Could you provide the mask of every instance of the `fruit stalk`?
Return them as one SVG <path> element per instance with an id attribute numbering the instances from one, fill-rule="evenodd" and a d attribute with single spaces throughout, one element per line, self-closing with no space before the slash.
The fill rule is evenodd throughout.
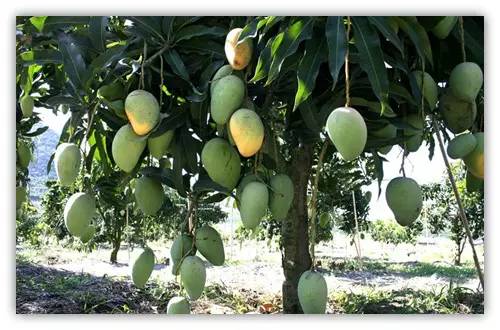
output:
<path id="1" fill-rule="evenodd" d="M 349 107 L 350 105 L 350 97 L 349 68 L 349 38 L 351 26 L 350 16 L 347 16 L 347 23 L 346 38 L 347 44 L 345 56 L 345 76 L 346 94 L 346 98 L 345 107 Z"/>
<path id="2" fill-rule="evenodd" d="M 466 60 L 465 43 L 464 34 L 463 17 L 461 16 L 460 15 L 458 19 L 459 23 L 460 40 L 462 56 L 463 62 L 466 62 Z"/>
<path id="3" fill-rule="evenodd" d="M 471 247 L 476 270 L 477 271 L 481 286 L 484 292 L 484 278 L 479 261 L 475 248 L 470 228 L 464 209 L 461 198 L 458 191 L 456 184 L 444 147 L 438 127 L 434 117 L 432 121 L 440 149 L 446 168 L 449 179 L 456 199 L 459 210 L 459 216 L 466 232 L 467 237 Z"/>

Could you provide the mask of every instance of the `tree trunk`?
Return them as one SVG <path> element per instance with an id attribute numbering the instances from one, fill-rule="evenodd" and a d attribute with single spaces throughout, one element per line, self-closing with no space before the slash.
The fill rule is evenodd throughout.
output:
<path id="1" fill-rule="evenodd" d="M 120 230 L 119 229 L 115 236 L 112 243 L 113 247 L 113 249 L 111 253 L 110 260 L 111 263 L 116 263 L 117 261 L 117 254 L 120 248 L 121 244 L 121 235 L 122 231 Z"/>
<path id="2" fill-rule="evenodd" d="M 297 293 L 297 287 L 299 279 L 302 273 L 311 267 L 311 258 L 309 252 L 307 197 L 307 189 L 312 163 L 313 150 L 312 145 L 301 145 L 296 149 L 288 172 L 294 184 L 294 201 L 286 219 L 282 223 L 282 265 L 285 277 L 282 288 L 283 292 L 283 312 L 289 314 L 295 314 L 302 313 Z"/>
<path id="3" fill-rule="evenodd" d="M 454 261 L 454 265 L 456 266 L 460 266 L 461 264 L 461 256 L 465 247 L 466 240 L 465 237 L 464 238 L 456 242 L 457 244 L 455 256 Z"/>

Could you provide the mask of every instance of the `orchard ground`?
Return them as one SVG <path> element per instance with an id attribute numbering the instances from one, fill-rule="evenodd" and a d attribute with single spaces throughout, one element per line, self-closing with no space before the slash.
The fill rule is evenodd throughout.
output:
<path id="1" fill-rule="evenodd" d="M 404 244 L 396 246 L 375 242 L 367 236 L 361 243 L 362 265 L 359 265 L 354 246 L 350 246 L 350 239 L 338 231 L 328 244 L 319 244 L 316 249 L 317 263 L 328 284 L 329 294 L 328 313 L 484 313 L 483 296 L 478 291 L 479 284 L 472 261 L 470 247 L 466 247 L 462 259 L 462 266 L 452 265 L 454 248 L 453 243 L 445 237 L 421 236 L 416 245 Z M 117 264 L 108 263 L 110 249 L 102 246 L 90 253 L 60 246 L 56 244 L 39 248 L 21 245 L 16 248 L 17 270 L 16 307 L 17 313 L 165 313 L 169 298 L 177 294 L 179 287 L 172 273 L 169 251 L 171 242 L 157 242 L 149 245 L 155 250 L 157 264 L 145 290 L 136 289 L 130 281 L 128 265 L 131 253 L 125 241 L 119 254 Z M 207 285 L 202 297 L 193 304 L 192 313 L 230 314 L 237 313 L 280 313 L 283 272 L 281 266 L 281 255 L 276 242 L 258 241 L 253 239 L 237 240 L 231 233 L 231 226 L 217 226 L 225 240 L 226 261 L 223 267 L 213 267 L 207 263 Z M 478 245 L 478 252 L 482 257 L 484 246 Z"/>

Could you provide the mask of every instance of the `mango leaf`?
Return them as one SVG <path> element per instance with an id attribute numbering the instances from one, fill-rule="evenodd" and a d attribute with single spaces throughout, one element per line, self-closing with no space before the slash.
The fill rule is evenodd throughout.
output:
<path id="1" fill-rule="evenodd" d="M 77 89 L 82 89 L 85 85 L 88 77 L 86 68 L 86 64 L 82 55 L 80 48 L 76 45 L 71 37 L 67 34 L 61 33 L 59 36 L 59 49 L 62 55 L 64 66 L 64 70 L 73 86 Z"/>
<path id="2" fill-rule="evenodd" d="M 173 170 L 169 169 L 164 169 L 155 167 L 151 167 L 147 166 L 140 170 L 140 174 L 144 176 L 151 177 L 155 178 L 164 184 L 168 186 L 173 189 L 177 189 L 174 183 L 174 179 Z"/>
<path id="3" fill-rule="evenodd" d="M 221 202 L 229 196 L 223 193 L 216 193 L 202 199 L 199 199 L 199 203 L 206 204 L 210 204 L 217 203 Z"/>
<path id="4" fill-rule="evenodd" d="M 245 26 L 241 32 L 238 40 L 238 44 L 242 43 L 243 42 L 247 39 L 252 39 L 256 37 L 258 32 L 267 22 L 269 18 L 255 17 L 250 23 Z"/>
<path id="5" fill-rule="evenodd" d="M 20 54 L 21 59 L 24 61 L 23 65 L 28 65 L 37 64 L 41 65 L 50 64 L 60 64 L 63 62 L 61 53 L 55 49 L 32 49 L 34 50 L 27 51 Z"/>
<path id="6" fill-rule="evenodd" d="M 189 82 L 190 80 L 189 74 L 180 56 L 176 50 L 174 49 L 168 49 L 163 55 L 167 63 L 175 74 L 180 77 L 184 80 Z"/>
<path id="7" fill-rule="evenodd" d="M 194 37 L 204 36 L 208 36 L 219 37 L 223 36 L 227 33 L 223 28 L 217 27 L 210 27 L 202 25 L 190 25 L 183 28 L 176 32 L 175 37 L 175 41 L 177 42 L 190 39 Z"/>
<path id="8" fill-rule="evenodd" d="M 372 89 L 381 103 L 381 114 L 384 114 L 386 108 L 389 108 L 388 102 L 389 86 L 389 82 L 378 35 L 374 29 L 370 26 L 366 17 L 353 17 L 352 19 L 354 30 L 355 44 L 360 56 L 360 66 L 367 74 L 371 84 Z"/>
<path id="9" fill-rule="evenodd" d="M 89 24 L 90 17 L 86 16 L 49 16 L 44 20 L 43 27 L 43 32 L 48 32 L 69 27 L 73 27 L 79 25 L 84 25 Z"/>
<path id="10" fill-rule="evenodd" d="M 432 51 L 428 35 L 426 31 L 418 22 L 414 17 L 395 17 L 400 27 L 408 36 L 413 43 L 419 55 L 423 59 L 427 59 L 432 66 L 433 64 Z"/>
<path id="11" fill-rule="evenodd" d="M 151 35 L 159 38 L 164 41 L 164 38 L 162 33 L 160 24 L 159 17 L 147 16 L 128 16 L 127 18 L 134 23 L 134 24 L 141 32 L 146 33 L 144 36 Z"/>
<path id="12" fill-rule="evenodd" d="M 183 130 L 181 134 L 181 138 L 185 157 L 186 161 L 187 169 L 189 169 L 191 173 L 198 173 L 199 171 L 198 160 L 198 156 L 201 152 L 201 143 L 199 140 L 195 139 L 191 136 L 187 130 Z"/>
<path id="13" fill-rule="evenodd" d="M 328 45 L 328 61 L 329 65 L 330 73 L 332 77 L 333 81 L 331 89 L 334 89 L 338 80 L 338 77 L 340 70 L 344 64 L 346 51 L 347 47 L 347 41 L 345 29 L 342 16 L 333 16 L 328 18 L 325 27 L 325 33 Z"/>
<path id="14" fill-rule="evenodd" d="M 179 48 L 186 52 L 193 52 L 201 54 L 206 54 L 211 56 L 225 58 L 224 46 L 214 41 L 203 38 L 191 38 L 193 39 L 186 40 L 179 44 Z"/>
<path id="15" fill-rule="evenodd" d="M 389 22 L 388 17 L 382 16 L 368 16 L 368 19 L 372 25 L 373 25 L 383 34 L 385 38 L 389 41 L 399 50 L 402 55 L 403 53 L 403 47 L 402 43 L 397 34 L 391 27 Z"/>
<path id="16" fill-rule="evenodd" d="M 225 195 L 226 197 L 231 195 L 231 192 L 226 188 L 218 184 L 212 180 L 210 178 L 207 174 L 203 173 L 199 175 L 199 178 L 193 186 L 193 192 L 199 193 L 206 192 L 219 192 Z"/>
<path id="17" fill-rule="evenodd" d="M 273 57 L 269 71 L 268 78 L 265 85 L 267 86 L 276 79 L 281 69 L 282 64 L 287 57 L 295 53 L 300 43 L 303 41 L 311 38 L 314 18 L 310 17 L 305 17 L 290 25 L 283 34 L 283 38 L 277 47 L 273 47 L 272 56 Z"/>
<path id="18" fill-rule="evenodd" d="M 164 133 L 169 130 L 175 129 L 181 126 L 186 123 L 187 117 L 187 112 L 180 110 L 175 110 L 169 113 L 161 115 L 160 124 L 150 133 L 149 137 L 156 137 Z"/>
<path id="19" fill-rule="evenodd" d="M 304 55 L 303 56 L 298 67 L 297 73 L 298 87 L 295 98 L 293 111 L 305 100 L 310 96 L 315 86 L 317 76 L 319 72 L 320 65 L 326 60 L 326 43 L 323 37 L 319 40 L 315 39 L 311 39 L 306 42 Z"/>
<path id="20" fill-rule="evenodd" d="M 34 16 L 30 18 L 30 23 L 40 32 L 42 32 L 44 28 L 45 21 L 47 18 L 47 16 Z"/>
<path id="21" fill-rule="evenodd" d="M 317 108 L 313 104 L 312 100 L 309 99 L 305 101 L 299 106 L 299 110 L 306 126 L 310 130 L 315 133 L 319 133 L 322 129 L 322 123 L 318 120 L 317 115 L 318 117 L 318 112 Z"/>
<path id="22" fill-rule="evenodd" d="M 108 23 L 108 17 L 104 16 L 91 16 L 89 24 L 89 36 L 91 40 L 92 44 L 98 52 L 103 52 L 106 46 L 105 43 L 105 37 L 106 27 Z"/>
<path id="23" fill-rule="evenodd" d="M 187 197 L 186 188 L 184 185 L 184 182 L 182 174 L 183 167 L 185 162 L 184 155 L 180 141 L 180 139 L 176 139 L 176 143 L 172 144 L 171 148 L 173 155 L 173 181 L 176 189 L 179 194 L 183 197 Z"/>
<path id="24" fill-rule="evenodd" d="M 266 76 L 268 71 L 271 64 L 271 60 L 272 46 L 273 42 L 276 37 L 275 38 L 271 38 L 267 41 L 266 45 L 263 50 L 260 54 L 258 60 L 255 70 L 254 75 L 251 79 L 250 81 L 251 83 L 256 82 L 262 79 Z"/>
<path id="25" fill-rule="evenodd" d="M 97 72 L 106 68 L 114 62 L 122 58 L 123 54 L 128 46 L 116 46 L 107 49 L 92 61 L 90 65 L 93 72 Z"/>
<path id="26" fill-rule="evenodd" d="M 281 16 L 269 16 L 267 20 L 263 32 L 264 34 L 268 32 L 272 27 L 287 17 Z"/>
<path id="27" fill-rule="evenodd" d="M 49 127 L 48 126 L 38 127 L 35 131 L 25 133 L 24 136 L 30 137 L 34 137 L 42 134 L 46 131 L 47 131 Z"/>
<path id="28" fill-rule="evenodd" d="M 166 37 L 167 43 L 170 39 L 173 31 L 173 28 L 176 16 L 164 16 L 162 20 L 162 31 L 163 33 Z"/>

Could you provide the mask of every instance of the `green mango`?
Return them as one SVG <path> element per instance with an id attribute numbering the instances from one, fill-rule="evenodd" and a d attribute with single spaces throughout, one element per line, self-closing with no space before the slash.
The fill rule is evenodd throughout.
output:
<path id="1" fill-rule="evenodd" d="M 465 62 L 457 65 L 451 72 L 449 80 L 449 87 L 452 94 L 459 99 L 467 102 L 474 103 L 477 96 L 483 84 L 483 73 L 480 67 L 476 63 L 470 62 Z"/>
<path id="2" fill-rule="evenodd" d="M 211 116 L 215 123 L 222 125 L 226 124 L 234 111 L 240 107 L 243 101 L 245 94 L 245 84 L 241 79 L 234 75 L 230 75 L 223 77 L 215 84 L 211 98 L 210 110 Z"/>
<path id="3" fill-rule="evenodd" d="M 455 136 L 448 144 L 447 149 L 447 153 L 450 158 L 455 159 L 463 158 L 473 151 L 477 143 L 476 137 L 470 133 L 465 133 Z"/>
<path id="4" fill-rule="evenodd" d="M 72 195 L 67 201 L 64 210 L 64 220 L 66 227 L 70 234 L 79 237 L 83 236 L 90 225 L 91 221 L 95 214 L 96 210 L 95 200 L 93 196 L 86 193 L 79 192 Z"/>
<path id="5" fill-rule="evenodd" d="M 55 169 L 60 185 L 65 186 L 69 186 L 74 183 L 80 173 L 81 163 L 82 158 L 80 149 L 76 144 L 72 143 L 62 143 L 57 147 L 54 158 Z"/>
<path id="6" fill-rule="evenodd" d="M 137 179 L 136 178 L 134 194 L 136 202 L 140 210 L 146 215 L 153 215 L 157 213 L 161 208 L 165 200 L 165 193 L 162 184 L 158 181 L 152 178 L 143 176 Z"/>
<path id="7" fill-rule="evenodd" d="M 347 161 L 351 161 L 358 157 L 363 151 L 365 147 L 367 139 L 367 128 L 364 119 L 355 109 L 348 107 L 340 107 L 332 111 L 327 119 L 326 128 L 328 134 L 331 140 L 343 159 Z"/>
<path id="8" fill-rule="evenodd" d="M 216 72 L 212 78 L 210 88 L 210 95 L 213 95 L 213 92 L 215 87 L 220 80 L 224 77 L 231 75 L 233 71 L 232 67 L 228 64 L 227 64 L 218 69 L 218 71 Z"/>
<path id="9" fill-rule="evenodd" d="M 300 276 L 298 286 L 297 292 L 300 304 L 305 315 L 306 314 L 325 314 L 328 295 L 328 291 L 327 284 L 323 276 L 318 272 L 307 270 Z"/>
<path id="10" fill-rule="evenodd" d="M 193 238 L 185 234 L 180 234 L 182 235 L 177 236 L 173 242 L 170 252 L 171 257 L 172 261 L 172 275 L 178 275 L 181 262 L 182 258 L 188 255 L 195 255 L 196 251 L 196 247 L 193 244 Z"/>
<path id="11" fill-rule="evenodd" d="M 112 152 L 113 158 L 118 167 L 122 170 L 129 173 L 135 168 L 140 157 L 146 146 L 146 139 L 137 135 L 133 130 L 131 125 L 128 124 L 121 127 L 116 134 L 112 143 Z"/>
<path id="12" fill-rule="evenodd" d="M 423 206 L 423 198 L 421 189 L 417 182 L 411 178 L 401 177 L 396 177 L 391 180 L 387 186 L 386 191 L 386 200 L 389 207 L 393 213 L 397 222 L 403 226 L 407 226 L 414 222 L 419 216 Z"/>
<path id="13" fill-rule="evenodd" d="M 167 306 L 167 314 L 190 314 L 190 304 L 188 300 L 186 298 L 178 296 L 175 296 L 170 299 Z"/>
<path id="14" fill-rule="evenodd" d="M 23 114 L 23 117 L 30 117 L 33 115 L 34 103 L 34 98 L 29 95 L 24 95 L 20 100 L 20 104 L 21 110 Z"/>
<path id="15" fill-rule="evenodd" d="M 439 39 L 443 39 L 447 38 L 450 33 L 455 25 L 456 25 L 458 18 L 457 16 L 446 16 L 441 20 L 432 28 L 431 32 Z"/>
<path id="16" fill-rule="evenodd" d="M 188 295 L 191 300 L 195 300 L 199 298 L 203 292 L 205 286 L 206 278 L 206 271 L 205 266 L 203 262 L 199 257 L 195 256 L 187 256 L 182 262 L 180 267 L 180 271 L 181 281 Z"/>
<path id="17" fill-rule="evenodd" d="M 158 123 L 160 119 L 160 109 L 158 101 L 153 94 L 144 90 L 136 90 L 127 95 L 125 102 L 125 111 L 128 119 L 135 133 L 140 136 L 148 134 Z"/>
<path id="18" fill-rule="evenodd" d="M 110 84 L 102 86 L 97 90 L 97 97 L 100 99 L 106 100 L 110 102 L 125 98 L 125 90 L 123 84 L 119 81 L 118 80 Z"/>
<path id="19" fill-rule="evenodd" d="M 167 152 L 171 142 L 174 136 L 174 130 L 169 130 L 156 137 L 152 137 L 148 138 L 147 143 L 150 154 L 155 158 L 158 159 L 162 158 Z"/>
<path id="20" fill-rule="evenodd" d="M 272 177 L 270 181 L 271 191 L 270 189 L 269 208 L 271 213 L 276 220 L 284 220 L 288 214 L 288 212 L 292 204 L 294 196 L 294 185 L 292 181 L 288 175 L 284 174 L 277 174 Z"/>
<path id="21" fill-rule="evenodd" d="M 80 236 L 80 241 L 81 239 L 82 243 L 86 243 L 90 241 L 94 236 L 96 232 L 96 228 L 94 225 L 90 224 L 87 228 L 82 236 Z"/>
<path id="22" fill-rule="evenodd" d="M 329 214 L 329 213 L 324 212 L 326 213 L 322 213 L 319 218 L 319 224 L 321 228 L 326 229 L 330 223 L 331 218 Z"/>
<path id="23" fill-rule="evenodd" d="M 484 132 L 477 132 L 479 133 L 474 133 L 477 143 L 474 149 L 463 158 L 463 160 L 466 165 L 468 170 L 475 176 L 480 179 L 484 179 Z"/>
<path id="24" fill-rule="evenodd" d="M 220 235 L 212 226 L 204 225 L 197 229 L 195 233 L 195 244 L 198 251 L 211 263 L 216 266 L 220 266 L 224 264 L 225 259 L 225 255 L 223 243 Z"/>
<path id="25" fill-rule="evenodd" d="M 225 140 L 221 138 L 213 138 L 204 145 L 201 155 L 201 161 L 210 178 L 215 182 L 229 190 L 233 190 L 239 180 L 241 168 L 239 153 Z"/>
<path id="26" fill-rule="evenodd" d="M 438 86 L 437 84 L 429 73 L 420 71 L 413 71 L 412 74 L 416 80 L 418 88 L 422 90 L 422 79 L 423 81 L 423 92 L 425 101 L 427 102 L 431 110 L 435 108 L 437 104 L 438 100 Z"/>
<path id="27" fill-rule="evenodd" d="M 21 186 L 17 186 L 16 189 L 16 210 L 20 209 L 23 203 L 24 204 L 26 202 L 27 198 L 27 191 L 25 187 Z"/>
<path id="28" fill-rule="evenodd" d="M 17 150 L 18 162 L 20 166 L 24 169 L 28 168 L 29 164 L 30 163 L 32 158 L 32 154 L 31 149 L 26 142 L 22 141 L 19 141 L 17 145 Z"/>
<path id="29" fill-rule="evenodd" d="M 469 171 L 467 171 L 466 176 L 466 188 L 468 192 L 478 192 L 483 190 L 484 188 L 484 180 L 475 176 Z"/>
<path id="30" fill-rule="evenodd" d="M 439 104 L 439 110 L 443 118 L 446 127 L 455 134 L 461 133 L 469 129 L 473 124 L 477 114 L 477 110 L 475 102 L 472 103 L 460 100 L 451 93 L 447 92 L 441 96 Z"/>
<path id="31" fill-rule="evenodd" d="M 247 184 L 243 190 L 241 195 L 240 206 L 240 214 L 243 225 L 247 229 L 253 229 L 257 227 L 267 211 L 269 200 L 269 194 L 266 185 L 260 182 L 255 182 L 255 181 Z"/>
<path id="32" fill-rule="evenodd" d="M 154 253 L 151 248 L 146 247 L 137 253 L 131 264 L 131 275 L 134 285 L 140 288 L 143 288 L 151 275 L 154 268 L 155 262 L 155 257 Z"/>

